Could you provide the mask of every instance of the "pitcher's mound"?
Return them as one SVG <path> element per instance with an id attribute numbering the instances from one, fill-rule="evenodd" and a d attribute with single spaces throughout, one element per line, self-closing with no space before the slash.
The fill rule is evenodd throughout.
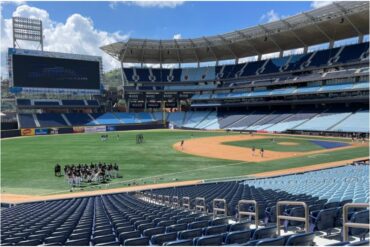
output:
<path id="1" fill-rule="evenodd" d="M 277 144 L 287 146 L 294 146 L 299 145 L 299 143 L 291 142 L 280 142 Z"/>

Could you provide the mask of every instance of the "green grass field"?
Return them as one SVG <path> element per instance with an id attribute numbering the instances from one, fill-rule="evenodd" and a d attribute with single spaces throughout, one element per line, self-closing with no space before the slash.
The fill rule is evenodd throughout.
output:
<path id="1" fill-rule="evenodd" d="M 309 165 L 354 158 L 368 156 L 369 152 L 367 146 L 354 149 L 334 151 L 323 155 L 308 156 L 258 163 L 237 162 L 233 161 L 207 158 L 184 154 L 173 149 L 171 145 L 184 139 L 212 136 L 229 135 L 223 132 L 180 131 L 153 130 L 151 131 L 137 131 L 119 132 L 120 140 L 116 140 L 114 131 L 109 133 L 110 137 L 107 142 L 100 141 L 100 134 L 83 134 L 42 136 L 10 139 L 1 141 L 2 146 L 1 179 L 2 193 L 8 193 L 38 195 L 68 192 L 69 188 L 63 177 L 54 177 L 54 164 L 59 163 L 63 166 L 70 163 L 111 162 L 117 162 L 120 166 L 122 178 L 116 179 L 112 181 L 110 188 L 126 186 L 134 180 L 139 183 L 150 183 L 167 182 L 175 180 L 207 179 L 246 175 L 261 172 Z M 294 142 L 299 141 L 301 146 L 307 149 L 304 138 L 294 138 L 284 137 L 284 141 Z M 136 133 L 144 133 L 145 143 L 139 145 L 135 143 Z M 84 189 L 99 189 L 88 187 Z"/>

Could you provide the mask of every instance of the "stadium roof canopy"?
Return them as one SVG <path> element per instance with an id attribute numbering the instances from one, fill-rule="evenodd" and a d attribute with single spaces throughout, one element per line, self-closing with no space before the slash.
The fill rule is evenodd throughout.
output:
<path id="1" fill-rule="evenodd" d="M 319 44 L 352 37 L 365 35 L 369 33 L 369 2 L 347 2 L 335 2 L 326 6 L 273 22 L 219 35 L 189 39 L 156 40 L 144 39 L 130 39 L 124 42 L 118 42 L 101 47 L 101 49 L 123 63 L 152 63 L 157 64 L 180 63 L 190 63 L 214 61 L 234 59 L 283 51 Z"/>

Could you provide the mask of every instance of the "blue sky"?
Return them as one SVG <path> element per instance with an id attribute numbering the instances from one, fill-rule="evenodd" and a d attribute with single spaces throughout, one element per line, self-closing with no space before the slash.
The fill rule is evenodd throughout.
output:
<path id="1" fill-rule="evenodd" d="M 119 63 L 98 48 L 104 45 L 133 38 L 165 39 L 182 38 L 195 38 L 203 36 L 220 34 L 272 21 L 325 5 L 331 2 L 316 1 L 282 2 L 284 1 L 226 2 L 191 2 L 187 1 L 163 2 L 148 1 L 118 2 L 92 2 L 86 1 L 75 2 L 65 1 L 58 2 L 36 1 L 28 2 L 20 0 L 1 2 L 1 75 L 6 76 L 7 72 L 6 65 L 7 49 L 12 46 L 12 31 L 11 16 L 18 16 L 42 19 L 44 34 L 44 51 L 51 51 L 102 56 L 104 71 L 119 67 Z M 37 48 L 29 44 L 21 43 L 21 48 L 32 49 Z"/>
<path id="2" fill-rule="evenodd" d="M 129 33 L 131 37 L 162 39 L 173 38 L 173 35 L 180 33 L 182 37 L 187 38 L 223 33 L 267 22 L 269 17 L 262 18 L 272 11 L 277 17 L 292 15 L 311 9 L 311 2 L 186 2 L 175 7 L 144 7 L 133 4 L 116 3 L 108 2 L 27 2 L 27 5 L 46 10 L 54 21 L 63 22 L 72 14 L 78 13 L 93 20 L 95 28 L 111 32 Z M 3 18 L 10 18 L 18 6 L 8 4 L 3 7 Z"/>

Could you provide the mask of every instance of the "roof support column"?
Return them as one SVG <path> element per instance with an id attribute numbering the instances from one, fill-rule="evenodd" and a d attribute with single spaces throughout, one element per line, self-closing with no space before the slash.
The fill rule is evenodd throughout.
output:
<path id="1" fill-rule="evenodd" d="M 126 82 L 127 80 L 125 78 L 124 71 L 123 62 L 122 61 L 120 62 L 121 68 L 121 75 L 122 85 L 125 86 L 126 86 Z"/>
<path id="2" fill-rule="evenodd" d="M 358 43 L 362 43 L 364 40 L 364 35 L 363 34 L 359 36 L 358 39 Z"/>
<path id="3" fill-rule="evenodd" d="M 306 54 L 307 54 L 308 50 L 308 46 L 305 46 L 303 49 L 303 53 Z"/>
<path id="4" fill-rule="evenodd" d="M 261 61 L 262 57 L 262 54 L 258 54 L 257 59 L 257 61 Z"/>
<path id="5" fill-rule="evenodd" d="M 280 50 L 279 54 L 279 58 L 283 57 L 284 51 L 282 50 Z"/>
<path id="6" fill-rule="evenodd" d="M 331 40 L 329 43 L 329 49 L 332 49 L 334 46 L 334 40 Z"/>

